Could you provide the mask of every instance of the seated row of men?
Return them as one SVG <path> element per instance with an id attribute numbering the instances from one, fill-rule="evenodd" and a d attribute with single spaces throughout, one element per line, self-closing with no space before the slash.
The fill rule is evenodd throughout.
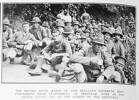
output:
<path id="1" fill-rule="evenodd" d="M 3 22 L 4 26 L 3 39 L 3 60 L 11 59 L 10 60 L 11 63 L 14 63 L 14 58 L 23 55 L 21 63 L 29 65 L 31 69 L 28 73 L 31 75 L 40 75 L 44 72 L 48 73 L 50 77 L 55 77 L 57 82 L 89 82 L 106 83 L 110 82 L 123 83 L 127 81 L 124 74 L 123 69 L 125 65 L 125 52 L 124 47 L 121 41 L 122 36 L 123 38 L 122 32 L 117 29 L 112 33 L 109 28 L 105 28 L 101 33 L 94 36 L 94 33 L 84 32 L 80 30 L 74 31 L 71 25 L 67 22 L 64 26 L 59 25 L 52 29 L 52 34 L 48 28 L 46 29 L 40 25 L 41 21 L 38 17 L 34 17 L 31 23 L 33 24 L 30 28 L 30 24 L 28 22 L 24 22 L 22 25 L 23 30 L 17 32 L 10 36 L 8 34 L 10 30 L 9 28 L 10 24 L 7 20 Z M 80 40 L 80 43 L 75 43 Z M 28 61 L 29 58 L 29 63 Z"/>

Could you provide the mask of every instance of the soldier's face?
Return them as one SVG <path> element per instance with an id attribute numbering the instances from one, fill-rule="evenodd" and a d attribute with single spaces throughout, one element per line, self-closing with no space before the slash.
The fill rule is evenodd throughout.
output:
<path id="1" fill-rule="evenodd" d="M 90 35 L 90 33 L 86 33 L 86 37 L 89 37 Z"/>
<path id="2" fill-rule="evenodd" d="M 8 27 L 7 25 L 3 25 L 3 31 L 5 31 L 9 28 Z"/>
<path id="3" fill-rule="evenodd" d="M 65 15 L 67 15 L 67 11 L 65 9 L 64 14 Z"/>
<path id="4" fill-rule="evenodd" d="M 63 27 L 58 27 L 58 31 L 61 33 L 65 31 L 64 30 Z"/>
<path id="5" fill-rule="evenodd" d="M 118 40 L 120 40 L 120 35 L 115 35 L 115 39 Z"/>
<path id="6" fill-rule="evenodd" d="M 111 37 L 110 37 L 109 33 L 107 33 L 104 35 L 104 38 L 106 41 L 110 40 Z"/>
<path id="7" fill-rule="evenodd" d="M 74 25 L 74 28 L 75 30 L 80 28 L 79 27 L 78 25 Z"/>
<path id="8" fill-rule="evenodd" d="M 77 39 L 78 37 L 79 39 L 81 35 L 78 31 L 76 34 Z"/>
<path id="9" fill-rule="evenodd" d="M 61 41 L 62 37 L 59 33 L 59 32 L 53 34 L 53 39 L 58 42 L 59 41 Z"/>
<path id="10" fill-rule="evenodd" d="M 23 27 L 23 31 L 25 32 L 29 32 L 29 27 L 30 29 L 29 24 L 24 24 Z"/>
<path id="11" fill-rule="evenodd" d="M 83 31 L 87 28 L 83 26 L 81 28 Z"/>
<path id="12" fill-rule="evenodd" d="M 39 28 L 40 24 L 39 26 L 39 23 L 35 22 L 36 23 L 33 23 L 34 28 Z"/>
<path id="13" fill-rule="evenodd" d="M 93 47 L 95 52 L 98 53 L 100 52 L 102 45 L 100 44 L 95 43 Z"/>

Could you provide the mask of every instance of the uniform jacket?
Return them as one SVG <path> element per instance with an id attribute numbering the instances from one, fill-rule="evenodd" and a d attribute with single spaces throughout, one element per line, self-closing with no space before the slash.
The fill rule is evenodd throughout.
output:
<path id="1" fill-rule="evenodd" d="M 70 57 L 70 61 L 78 63 L 80 63 L 86 66 L 85 68 L 84 66 L 85 70 L 88 69 L 93 69 L 99 65 L 95 64 L 92 64 L 91 61 L 91 57 L 96 57 L 97 55 L 99 59 L 103 61 L 104 70 L 102 74 L 103 75 L 107 78 L 109 78 L 112 74 L 114 70 L 114 66 L 113 65 L 111 55 L 105 50 L 107 49 L 102 50 L 99 54 L 96 55 L 94 52 L 92 47 L 90 46 L 91 47 L 81 49 L 78 53 L 75 54 Z"/>
<path id="2" fill-rule="evenodd" d="M 117 41 L 119 42 L 114 42 L 114 47 L 115 55 L 124 57 L 125 59 L 125 50 L 124 46 L 121 41 Z"/>
<path id="3" fill-rule="evenodd" d="M 9 46 L 7 44 L 9 40 L 10 40 L 13 35 L 12 29 L 8 28 L 8 31 L 7 29 L 4 33 L 3 31 L 2 39 L 3 45 L 2 43 L 3 47 L 3 48 L 7 48 Z"/>
<path id="4" fill-rule="evenodd" d="M 36 39 L 37 40 L 41 41 L 46 38 L 47 38 L 47 34 L 45 28 L 41 26 L 37 29 L 34 29 L 34 27 L 31 27 L 30 31 L 34 36 Z"/>

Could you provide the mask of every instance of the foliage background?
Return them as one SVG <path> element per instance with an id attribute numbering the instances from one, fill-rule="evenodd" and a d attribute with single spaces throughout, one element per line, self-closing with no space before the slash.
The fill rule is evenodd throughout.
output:
<path id="1" fill-rule="evenodd" d="M 23 21 L 31 21 L 34 16 L 38 16 L 42 21 L 42 22 L 46 20 L 51 22 L 55 20 L 56 19 L 56 15 L 63 9 L 69 9 L 70 14 L 71 16 L 74 12 L 77 16 L 77 19 L 80 20 L 80 18 L 81 14 L 85 11 L 91 15 L 91 19 L 99 20 L 100 19 L 107 21 L 113 20 L 111 21 L 116 22 L 118 21 L 121 16 L 129 16 L 129 15 L 131 11 L 133 15 L 136 20 L 136 8 L 132 6 L 122 5 L 104 4 L 75 4 L 77 3 L 72 4 L 68 4 L 64 3 L 66 4 L 3 4 L 3 18 L 8 17 L 10 20 L 12 24 L 12 28 L 14 29 L 21 30 L 21 25 Z M 125 72 L 127 72 L 127 75 L 130 74 L 130 76 L 127 76 L 129 80 L 128 80 L 130 84 L 135 84 L 136 76 L 135 78 L 136 68 L 136 39 L 135 37 L 133 38 L 128 38 L 126 39 L 127 43 L 126 46 L 128 47 L 127 56 L 127 69 L 125 69 Z M 131 68 L 131 71 L 128 70 Z"/>

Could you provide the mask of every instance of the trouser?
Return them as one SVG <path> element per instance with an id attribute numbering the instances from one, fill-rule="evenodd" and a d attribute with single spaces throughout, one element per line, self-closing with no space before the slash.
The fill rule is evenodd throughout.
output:
<path id="1" fill-rule="evenodd" d="M 23 50 L 23 55 L 22 59 L 23 63 L 25 60 L 26 62 L 29 56 L 29 59 L 30 57 L 29 62 L 33 63 L 34 59 L 34 57 L 32 51 L 29 51 Z"/>
<path id="2" fill-rule="evenodd" d="M 71 68 L 75 74 L 75 76 L 77 80 L 77 82 L 86 82 L 87 78 L 85 71 L 82 65 L 78 63 L 73 63 L 69 65 L 69 68 Z"/>
<path id="3" fill-rule="evenodd" d="M 121 74 L 119 72 L 115 71 L 114 72 L 113 66 L 106 68 L 102 73 L 100 69 L 94 69 L 89 66 L 84 66 L 85 71 L 87 75 L 88 82 L 92 82 L 103 83 L 108 83 L 112 80 L 114 80 L 114 82 L 119 83 L 121 83 Z M 104 77 L 104 79 L 100 80 L 97 79 L 101 76 L 103 75 Z"/>
<path id="4" fill-rule="evenodd" d="M 84 82 L 88 79 L 87 78 L 86 74 L 82 65 L 78 63 L 72 63 L 67 66 L 64 66 L 65 70 L 64 68 L 64 72 L 62 76 L 60 81 L 63 82 L 66 80 L 70 81 L 68 80 L 72 79 L 71 80 L 74 78 L 67 78 L 70 77 L 75 76 L 75 77 L 77 80 L 77 82 Z M 48 65 L 47 61 L 42 57 L 39 57 L 38 60 L 36 68 L 35 67 L 36 70 L 41 68 L 47 70 L 47 71 L 51 71 L 55 69 L 53 68 L 52 67 L 49 63 Z M 74 76 L 73 74 L 74 72 Z M 70 76 L 71 75 L 73 76 Z"/>
<path id="5" fill-rule="evenodd" d="M 40 57 L 41 48 L 39 47 L 33 47 L 32 50 L 32 55 L 35 61 L 38 60 L 39 55 Z"/>

